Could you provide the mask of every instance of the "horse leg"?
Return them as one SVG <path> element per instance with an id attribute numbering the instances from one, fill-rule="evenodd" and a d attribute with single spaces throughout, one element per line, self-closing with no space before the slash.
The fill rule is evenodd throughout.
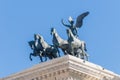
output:
<path id="1" fill-rule="evenodd" d="M 57 47 L 57 52 L 55 53 L 59 56 L 57 57 L 61 57 L 60 54 L 60 52 L 58 48 Z"/>
<path id="2" fill-rule="evenodd" d="M 77 52 L 75 56 L 79 58 L 81 58 L 81 55 L 80 54 L 82 53 L 78 52 Z"/>
<path id="3" fill-rule="evenodd" d="M 42 63 L 43 61 L 42 56 L 40 54 L 39 57 L 41 61 Z"/>
<path id="4" fill-rule="evenodd" d="M 88 56 L 86 52 L 85 54 L 87 62 L 88 60 L 88 58 L 89 54 Z"/>
<path id="5" fill-rule="evenodd" d="M 42 56 L 46 59 L 43 61 L 47 61 L 47 55 L 45 51 L 42 53 L 44 55 Z"/>
<path id="6" fill-rule="evenodd" d="M 85 58 L 88 62 L 88 56 L 85 50 L 86 49 L 82 49 L 82 53 L 84 57 L 84 60 Z"/>
<path id="7" fill-rule="evenodd" d="M 33 53 L 30 53 L 29 58 L 31 61 L 32 61 L 31 55 L 32 57 L 33 55 Z"/>
<path id="8" fill-rule="evenodd" d="M 75 52 L 76 50 L 75 56 L 79 58 L 81 58 L 81 49 L 76 49 Z"/>
<path id="9" fill-rule="evenodd" d="M 47 61 L 47 55 L 45 55 L 45 61 Z"/>
<path id="10" fill-rule="evenodd" d="M 54 57 L 49 53 L 48 52 L 47 56 L 50 60 Z"/>
<path id="11" fill-rule="evenodd" d="M 52 57 L 55 58 L 60 57 L 59 53 L 57 52 L 59 52 L 58 49 L 53 49 L 51 52 Z"/>
<path id="12" fill-rule="evenodd" d="M 57 58 L 58 57 L 58 53 L 56 52 L 54 53 L 52 53 L 53 58 Z"/>
<path id="13" fill-rule="evenodd" d="M 74 51 L 75 53 L 75 48 L 71 45 L 73 44 L 70 44 L 69 49 L 70 53 L 69 54 L 73 56 L 75 56 Z"/>
<path id="14" fill-rule="evenodd" d="M 40 51 L 39 55 L 38 55 L 41 61 L 42 62 L 43 62 L 42 55 L 42 51 Z"/>
<path id="15" fill-rule="evenodd" d="M 67 50 L 62 49 L 62 50 L 65 56 L 66 55 L 69 54 L 65 51 Z"/>

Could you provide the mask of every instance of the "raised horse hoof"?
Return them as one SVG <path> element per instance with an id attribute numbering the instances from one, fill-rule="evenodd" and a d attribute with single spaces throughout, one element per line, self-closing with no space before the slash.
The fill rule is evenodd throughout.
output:
<path id="1" fill-rule="evenodd" d="M 29 60 L 32 61 L 32 59 Z"/>

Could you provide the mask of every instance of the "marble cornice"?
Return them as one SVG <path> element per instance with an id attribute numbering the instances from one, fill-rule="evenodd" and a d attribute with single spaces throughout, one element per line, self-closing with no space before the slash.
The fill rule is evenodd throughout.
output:
<path id="1" fill-rule="evenodd" d="M 63 80 L 61 79 L 68 80 L 72 80 L 72 79 L 74 80 L 75 78 L 79 80 L 79 79 L 82 80 L 99 80 L 104 78 L 106 80 L 114 79 L 117 75 L 117 77 L 120 76 L 116 74 L 108 70 L 107 70 L 100 66 L 78 58 L 77 58 L 73 56 L 68 55 L 58 58 L 45 62 L 38 64 L 30 68 L 25 70 L 9 76 L 1 79 L 0 80 Z"/>

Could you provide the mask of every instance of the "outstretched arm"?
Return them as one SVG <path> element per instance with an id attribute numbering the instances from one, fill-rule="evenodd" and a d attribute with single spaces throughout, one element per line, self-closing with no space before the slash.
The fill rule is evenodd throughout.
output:
<path id="1" fill-rule="evenodd" d="M 62 18 L 61 22 L 64 26 L 69 27 L 71 26 L 66 24 L 62 21 L 64 20 Z"/>

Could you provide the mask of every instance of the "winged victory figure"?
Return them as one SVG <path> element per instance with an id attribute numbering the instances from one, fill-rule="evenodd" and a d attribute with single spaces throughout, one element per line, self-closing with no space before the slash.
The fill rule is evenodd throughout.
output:
<path id="1" fill-rule="evenodd" d="M 83 24 L 83 19 L 89 14 L 88 10 L 87 12 L 85 12 L 78 16 L 76 20 L 76 21 L 75 25 L 74 22 L 71 16 L 69 17 L 68 21 L 70 24 L 69 25 L 64 23 L 63 20 L 63 18 L 61 21 L 63 25 L 71 29 L 72 32 L 74 36 L 78 37 L 77 30 L 77 28 L 81 28 L 81 27 Z"/>

